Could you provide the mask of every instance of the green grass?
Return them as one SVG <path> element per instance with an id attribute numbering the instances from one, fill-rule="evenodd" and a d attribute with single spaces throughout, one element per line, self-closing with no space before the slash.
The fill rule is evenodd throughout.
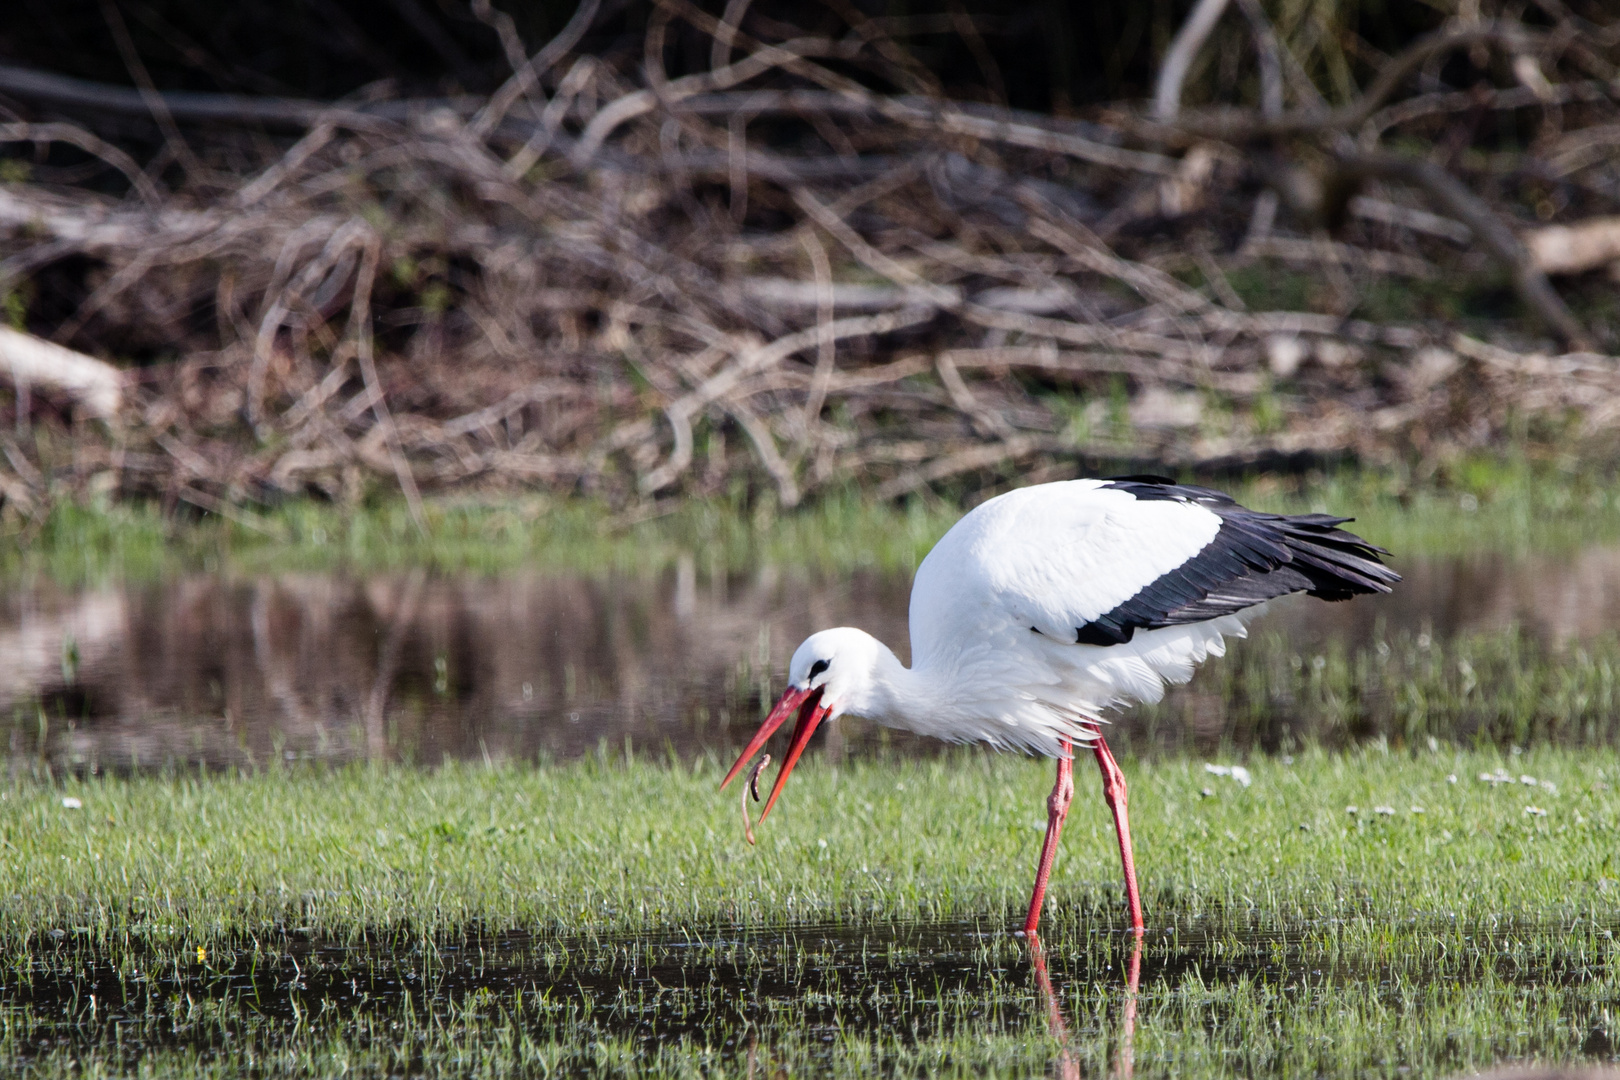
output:
<path id="1" fill-rule="evenodd" d="M 752 512 L 726 503 L 693 501 L 645 519 L 618 514 L 599 501 L 534 496 L 482 501 L 443 498 L 426 502 L 426 532 L 418 531 L 403 501 L 386 500 L 352 509 L 306 499 L 290 502 L 255 517 L 256 529 L 206 513 L 200 518 L 166 519 L 154 504 L 59 505 L 37 526 L 0 543 L 0 577 L 44 576 L 61 582 L 152 578 L 183 571 L 288 572 L 425 566 L 444 571 L 486 573 L 536 566 L 568 571 L 633 573 L 663 568 L 685 554 L 726 570 L 770 561 L 830 570 L 910 568 L 959 515 L 955 510 L 919 504 L 904 508 L 875 506 L 856 497 L 831 497 L 791 514 Z"/>
<path id="2" fill-rule="evenodd" d="M 932 762 L 804 763 L 754 849 L 742 843 L 735 793 L 716 794 L 717 764 L 608 760 L 532 768 L 449 765 L 431 772 L 383 767 L 10 783 L 0 801 L 0 1063 L 40 1075 L 359 1076 L 458 1074 L 747 1075 L 751 1040 L 757 1075 L 1040 1075 L 1064 1051 L 1089 1075 L 1103 1075 L 1120 1054 L 1125 950 L 1112 834 L 1088 768 L 1063 843 L 1043 933 L 1067 1028 L 1066 1043 L 1053 1038 L 1023 943 L 1011 936 L 1034 860 L 1050 764 L 962 751 Z M 1251 786 L 1207 772 L 1201 759 L 1125 762 L 1150 926 L 1133 1044 L 1138 1076 L 1439 1076 L 1508 1059 L 1573 1060 L 1603 1050 L 1620 1014 L 1616 905 L 1620 887 L 1620 757 L 1543 747 L 1512 756 L 1444 748 L 1411 753 L 1310 751 L 1249 761 Z"/>
<path id="3" fill-rule="evenodd" d="M 938 499 L 893 506 L 872 504 L 853 491 L 826 495 L 788 514 L 718 501 L 689 501 L 645 521 L 616 513 L 596 501 L 535 496 L 484 502 L 449 498 L 428 501 L 426 534 L 417 532 L 403 502 L 386 500 L 352 509 L 304 499 L 283 504 L 257 519 L 266 532 L 213 516 L 166 519 L 153 504 L 64 504 L 0 545 L 0 578 L 42 576 L 65 582 L 226 570 L 247 573 L 425 566 L 448 572 L 493 572 L 535 566 L 567 571 L 637 572 L 664 567 L 686 555 L 726 569 L 772 562 L 836 573 L 859 568 L 910 570 L 963 511 Z M 1260 476 L 1238 481 L 1212 481 L 1252 507 L 1283 512 L 1326 510 L 1357 518 L 1356 530 L 1402 557 L 1544 552 L 1620 539 L 1620 503 L 1610 470 L 1568 459 L 1539 462 L 1520 454 L 1462 460 L 1421 481 L 1393 470 L 1353 469 L 1295 477 Z"/>
<path id="4" fill-rule="evenodd" d="M 336 937 L 395 927 L 430 936 L 467 927 L 613 933 L 690 923 L 939 918 L 1010 913 L 1022 902 L 1042 821 L 1050 764 L 964 751 L 929 762 L 873 761 L 803 768 L 752 849 L 742 842 L 736 791 L 718 794 L 716 763 L 591 762 L 530 768 L 449 764 L 432 771 L 371 766 L 242 774 L 12 783 L 0 797 L 0 941 L 26 950 L 55 928 L 108 948 L 166 942 L 179 953 L 294 927 Z M 1478 919 L 1610 917 L 1620 896 L 1620 761 L 1613 753 L 1541 748 L 1513 757 L 1445 749 L 1408 754 L 1303 752 L 1290 764 L 1258 757 L 1247 790 L 1185 758 L 1128 766 L 1148 902 L 1158 921 L 1254 911 L 1272 924 L 1360 915 Z M 1119 918 L 1109 820 L 1088 789 L 1067 834 L 1054 914 L 1060 925 Z M 1475 779 L 1498 768 L 1552 782 L 1557 790 Z"/>

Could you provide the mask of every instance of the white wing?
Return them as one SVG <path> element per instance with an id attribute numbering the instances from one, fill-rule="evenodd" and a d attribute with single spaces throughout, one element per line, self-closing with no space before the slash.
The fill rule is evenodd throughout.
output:
<path id="1" fill-rule="evenodd" d="M 1235 617 L 1139 632 L 1127 643 L 1103 647 L 1075 643 L 1077 630 L 1127 600 L 1204 549 L 1220 528 L 1220 518 L 1200 506 L 1174 501 L 1145 501 L 1091 479 L 1017 489 L 983 504 L 961 520 L 926 557 L 914 580 L 910 609 L 913 671 L 933 673 L 936 684 L 950 689 L 936 704 L 939 730 L 919 725 L 926 734 L 975 739 L 1057 756 L 1060 738 L 1083 746 L 1102 710 L 1114 704 L 1159 699 L 1166 681 L 1185 681 L 1205 656 L 1224 652 L 1223 635 L 1243 635 L 1243 623 Z"/>
<path id="2" fill-rule="evenodd" d="M 1017 489 L 982 504 L 956 524 L 922 562 L 914 581 L 910 609 L 910 630 L 915 663 L 946 664 L 970 642 L 1014 628 L 1028 635 L 1032 629 L 1056 641 L 1073 644 L 1077 631 L 1185 564 L 1212 541 L 1222 525 L 1220 517 L 1201 505 L 1175 500 L 1146 501 L 1096 480 L 1078 480 Z"/>
<path id="3" fill-rule="evenodd" d="M 1244 634 L 1244 621 L 1273 597 L 1300 590 L 1328 599 L 1387 590 L 1400 577 L 1378 560 L 1380 550 L 1337 528 L 1345 519 L 1319 515 L 1282 516 L 1246 510 L 1221 493 L 1148 477 L 1059 482 L 1016 490 L 985 503 L 958 522 L 925 559 L 914 580 L 910 610 L 913 669 L 941 691 L 929 705 L 938 716 L 918 728 L 948 738 L 974 738 L 1058 754 L 1058 739 L 1086 740 L 1090 721 L 1111 704 L 1159 700 L 1166 682 L 1184 682 L 1204 658 L 1224 652 L 1224 637 Z"/>

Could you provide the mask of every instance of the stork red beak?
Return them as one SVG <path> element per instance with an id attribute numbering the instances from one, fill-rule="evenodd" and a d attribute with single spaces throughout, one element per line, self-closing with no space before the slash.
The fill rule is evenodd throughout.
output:
<path id="1" fill-rule="evenodd" d="M 790 687 L 781 697 L 722 782 L 722 790 L 733 780 L 795 709 L 799 711 L 789 750 L 780 768 L 772 791 L 759 819 L 762 823 L 770 812 L 814 731 L 831 710 L 821 705 L 821 688 L 806 690 Z"/>

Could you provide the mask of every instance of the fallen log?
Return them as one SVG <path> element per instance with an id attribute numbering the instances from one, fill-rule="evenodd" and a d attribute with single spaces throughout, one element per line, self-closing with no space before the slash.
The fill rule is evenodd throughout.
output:
<path id="1" fill-rule="evenodd" d="M 89 416 L 106 419 L 115 416 L 122 405 L 124 377 L 120 370 L 100 360 L 8 327 L 0 327 L 0 377 L 8 378 L 19 395 L 39 389 L 62 394 L 70 398 Z"/>
<path id="2" fill-rule="evenodd" d="M 1522 238 L 1533 264 L 1545 274 L 1567 275 L 1580 273 L 1620 262 L 1620 215 L 1590 218 L 1567 225 L 1548 226 L 1525 231 Z"/>

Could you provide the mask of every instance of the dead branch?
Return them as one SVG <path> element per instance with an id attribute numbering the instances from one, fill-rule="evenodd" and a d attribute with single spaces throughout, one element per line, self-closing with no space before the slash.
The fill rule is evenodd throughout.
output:
<path id="1" fill-rule="evenodd" d="M 1239 5 L 1251 27 L 1254 38 L 1258 61 L 1261 90 L 1261 116 L 1271 118 L 1279 117 L 1285 109 L 1281 49 L 1276 35 L 1258 0 L 1239 0 Z"/>
<path id="2" fill-rule="evenodd" d="M 304 130 L 333 117 L 353 117 L 363 122 L 369 117 L 398 121 L 406 119 L 409 113 L 454 106 L 448 99 L 404 102 L 380 102 L 348 108 L 310 100 L 189 91 L 165 91 L 160 95 L 163 106 L 176 121 L 257 124 L 273 129 Z M 140 91 L 0 63 L 0 91 L 27 100 L 74 112 L 139 117 L 150 116 L 149 104 Z"/>
<path id="3" fill-rule="evenodd" d="M 130 182 L 131 186 L 148 204 L 156 204 L 161 198 L 158 189 L 129 155 L 82 129 L 69 124 L 55 123 L 32 124 L 22 123 L 0 124 L 0 142 L 26 141 L 39 143 L 52 141 L 69 143 L 102 160 L 123 174 Z M 0 64 L 0 73 L 5 69 Z"/>

